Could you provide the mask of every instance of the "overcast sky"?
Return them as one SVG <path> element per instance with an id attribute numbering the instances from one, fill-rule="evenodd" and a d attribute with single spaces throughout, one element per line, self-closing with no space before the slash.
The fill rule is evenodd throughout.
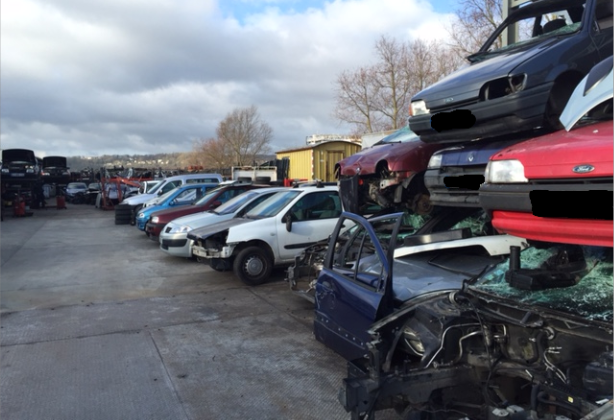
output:
<path id="1" fill-rule="evenodd" d="M 40 157 L 52 155 L 77 156 L 186 152 L 191 150 L 194 140 L 214 137 L 217 125 L 232 110 L 256 105 L 260 115 L 273 129 L 272 151 L 304 146 L 306 136 L 314 134 L 346 134 L 351 129 L 333 118 L 335 81 L 341 72 L 376 63 L 374 44 L 383 35 L 402 41 L 446 37 L 445 26 L 453 14 L 456 2 L 451 0 L 56 0 L 1 0 L 0 83 L 1 148 L 31 148 Z"/>

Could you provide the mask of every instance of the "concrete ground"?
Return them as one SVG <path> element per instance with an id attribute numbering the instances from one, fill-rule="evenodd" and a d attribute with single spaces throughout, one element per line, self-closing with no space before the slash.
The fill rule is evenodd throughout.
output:
<path id="1" fill-rule="evenodd" d="M 114 212 L 68 203 L 66 209 L 33 210 L 34 216 L 14 218 L 7 209 L 0 227 L 1 258 L 0 309 L 0 417 L 4 420 L 217 419 L 349 419 L 336 398 L 345 371 L 345 361 L 314 339 L 311 330 L 313 313 L 311 304 L 290 292 L 279 269 L 268 284 L 248 288 L 230 273 L 219 273 L 200 263 L 167 256 L 139 230 L 129 225 L 114 225 Z"/>

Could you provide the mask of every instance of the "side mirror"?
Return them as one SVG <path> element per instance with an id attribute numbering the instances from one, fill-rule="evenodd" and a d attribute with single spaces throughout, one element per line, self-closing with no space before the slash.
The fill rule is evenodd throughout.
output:
<path id="1" fill-rule="evenodd" d="M 286 230 L 289 232 L 291 232 L 292 226 L 292 218 L 290 213 L 288 213 L 284 218 L 284 219 L 286 226 Z"/>

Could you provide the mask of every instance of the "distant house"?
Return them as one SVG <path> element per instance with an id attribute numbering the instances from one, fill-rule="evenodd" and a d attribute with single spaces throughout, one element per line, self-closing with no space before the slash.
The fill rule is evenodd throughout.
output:
<path id="1" fill-rule="evenodd" d="M 334 170 L 335 164 L 339 161 L 361 150 L 361 144 L 354 141 L 334 141 L 316 142 L 300 148 L 284 150 L 276 152 L 277 159 L 282 159 L 286 158 L 290 160 L 288 178 L 302 180 L 320 180 L 329 182 L 336 181 Z"/>

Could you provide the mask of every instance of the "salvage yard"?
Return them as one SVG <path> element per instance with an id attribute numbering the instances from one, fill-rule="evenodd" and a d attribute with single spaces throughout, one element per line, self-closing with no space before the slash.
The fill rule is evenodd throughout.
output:
<path id="1" fill-rule="evenodd" d="M 115 225 L 113 213 L 88 206 L 68 204 L 68 209 L 36 210 L 33 216 L 16 218 L 6 214 L 1 225 L 1 350 L 0 403 L 2 420 L 82 419 L 349 419 L 336 397 L 346 368 L 343 359 L 312 338 L 312 304 L 292 294 L 283 279 L 283 270 L 276 270 L 270 282 L 258 287 L 247 287 L 230 273 L 218 273 L 203 264 L 167 256 L 139 230 L 129 225 Z"/>

